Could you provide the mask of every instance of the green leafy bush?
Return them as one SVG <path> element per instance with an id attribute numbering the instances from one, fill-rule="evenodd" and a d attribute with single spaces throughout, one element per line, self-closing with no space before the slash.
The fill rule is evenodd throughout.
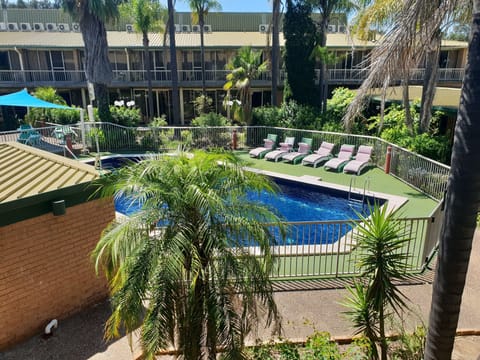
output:
<path id="1" fill-rule="evenodd" d="M 334 360 L 341 359 L 341 355 L 338 346 L 335 342 L 330 339 L 330 334 L 327 332 L 323 332 L 315 331 L 314 334 L 309 337 L 308 338 L 305 345 L 305 353 L 303 358 L 306 360 Z"/>
<path id="2" fill-rule="evenodd" d="M 134 127 L 139 124 L 141 120 L 141 116 L 140 109 L 136 108 L 132 108 L 121 106 L 110 106 L 111 118 L 113 123 L 129 127 Z"/>
<path id="3" fill-rule="evenodd" d="M 223 115 L 212 112 L 209 112 L 211 113 L 201 115 L 192 120 L 192 126 L 199 127 L 224 126 L 230 126 L 231 122 L 225 117 Z"/>
<path id="4" fill-rule="evenodd" d="M 72 124 L 80 121 L 80 114 L 78 110 L 45 108 L 31 108 L 24 118 L 25 122 L 33 125 L 37 122 L 41 121 L 60 124 Z M 61 96 L 57 94 L 55 89 L 50 87 L 40 87 L 33 92 L 33 96 L 48 102 L 64 106 L 68 106 L 65 100 Z"/>

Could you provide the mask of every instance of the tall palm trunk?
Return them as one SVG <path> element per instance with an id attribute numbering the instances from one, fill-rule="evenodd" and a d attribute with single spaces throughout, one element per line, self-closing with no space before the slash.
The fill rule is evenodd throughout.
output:
<path id="1" fill-rule="evenodd" d="M 402 87 L 402 100 L 404 108 L 405 114 L 405 123 L 408 129 L 410 134 L 413 135 L 413 121 L 410 109 L 409 86 L 409 74 L 408 70 L 405 69 L 403 74 Z"/>
<path id="2" fill-rule="evenodd" d="M 144 54 L 146 66 L 146 73 L 148 93 L 148 107 L 149 111 L 148 115 L 148 119 L 151 120 L 153 117 L 154 108 L 153 103 L 152 77 L 151 68 L 151 60 L 149 52 L 149 42 L 148 35 L 145 31 L 143 34 L 143 38 Z"/>
<path id="3" fill-rule="evenodd" d="M 277 106 L 278 104 L 277 98 L 278 98 L 277 91 L 278 93 L 279 71 L 280 54 L 279 35 L 279 29 L 280 7 L 280 0 L 273 0 L 272 19 L 273 30 L 272 35 L 272 45 L 271 62 L 272 60 L 271 69 L 272 82 L 271 97 L 271 106 Z"/>
<path id="4" fill-rule="evenodd" d="M 320 67 L 319 84 L 320 104 L 320 108 L 322 112 L 326 112 L 326 106 L 328 89 L 327 74 L 327 65 L 325 59 L 320 59 Z M 320 24 L 319 44 L 322 48 L 326 47 L 327 37 L 328 22 L 328 18 L 326 14 L 322 15 L 322 20 Z"/>
<path id="5" fill-rule="evenodd" d="M 439 59 L 441 40 L 441 32 L 437 30 L 434 40 L 431 45 L 431 49 L 426 54 L 426 61 L 423 88 L 421 101 L 420 118 L 420 133 L 428 132 L 431 118 L 431 111 L 437 83 L 438 75 Z"/>
<path id="6" fill-rule="evenodd" d="M 445 202 L 446 209 L 444 222 L 440 237 L 437 268 L 433 288 L 432 301 L 425 354 L 425 359 L 433 359 L 437 360 L 450 359 L 453 347 L 470 255 L 480 201 L 480 148 L 477 143 L 480 135 L 480 101 L 480 84 L 478 80 L 480 76 L 480 0 L 474 0 L 474 6 L 471 38 L 468 50 L 468 55 L 457 120 L 452 154 L 450 175 Z"/>
<path id="7" fill-rule="evenodd" d="M 203 11 L 199 11 L 198 14 L 199 23 L 200 29 L 200 36 L 201 56 L 201 60 L 202 82 L 202 95 L 206 96 L 206 92 L 205 65 L 205 56 L 204 35 L 204 15 Z"/>
<path id="8" fill-rule="evenodd" d="M 83 3 L 82 7 L 79 11 L 79 23 L 85 47 L 85 72 L 87 81 L 93 83 L 99 115 L 101 121 L 109 121 L 111 117 L 109 107 L 108 86 L 113 78 L 111 65 L 108 58 L 108 47 L 106 31 L 104 22 L 98 17 L 90 13 L 87 4 Z"/>
<path id="9" fill-rule="evenodd" d="M 174 11 L 173 0 L 168 0 L 168 29 L 169 33 L 170 53 L 171 78 L 172 84 L 172 96 L 173 122 L 174 125 L 180 125 L 180 107 L 179 100 L 178 77 L 177 60 L 176 51 L 175 34 L 174 15 Z"/>

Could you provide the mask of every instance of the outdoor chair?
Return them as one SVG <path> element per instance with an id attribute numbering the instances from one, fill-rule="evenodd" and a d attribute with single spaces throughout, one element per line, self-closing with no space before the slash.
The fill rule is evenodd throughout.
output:
<path id="1" fill-rule="evenodd" d="M 323 141 L 320 146 L 319 149 L 314 151 L 314 153 L 307 156 L 303 158 L 302 163 L 302 165 L 311 165 L 315 168 L 321 163 L 328 160 L 332 158 L 332 152 L 335 145 L 332 143 L 327 142 Z"/>
<path id="2" fill-rule="evenodd" d="M 67 125 L 63 125 L 59 126 L 56 126 L 54 130 L 53 131 L 52 136 L 59 140 L 60 144 L 65 144 L 66 140 L 66 138 L 69 134 L 71 136 L 72 140 L 77 136 L 76 132 L 73 130 L 71 126 Z"/>
<path id="3" fill-rule="evenodd" d="M 17 141 L 23 144 L 28 145 L 36 145 L 40 142 L 42 135 L 30 125 L 28 124 L 23 124 L 16 130 L 20 131 L 19 138 L 18 136 Z"/>
<path id="4" fill-rule="evenodd" d="M 343 169 L 344 173 L 356 173 L 358 176 L 364 168 L 369 165 L 373 149 L 371 146 L 367 146 L 361 145 L 358 150 L 355 156 L 354 160 L 348 162 Z"/>
<path id="5" fill-rule="evenodd" d="M 277 139 L 277 135 L 275 134 L 268 134 L 266 139 L 264 139 L 264 145 L 263 147 L 259 147 L 252 149 L 249 153 L 250 157 L 262 159 L 267 153 L 274 150 L 276 146 Z"/>
<path id="6" fill-rule="evenodd" d="M 286 137 L 284 142 L 279 143 L 280 147 L 276 150 L 269 152 L 265 155 L 265 160 L 272 160 L 276 162 L 278 162 L 285 155 L 292 151 L 295 142 L 295 138 L 293 137 Z"/>
<path id="7" fill-rule="evenodd" d="M 297 151 L 290 152 L 283 156 L 282 158 L 284 161 L 296 164 L 298 163 L 311 152 L 312 140 L 311 138 L 303 138 L 302 137 L 301 142 L 298 143 L 298 147 Z"/>
<path id="8" fill-rule="evenodd" d="M 342 145 L 339 152 L 336 157 L 329 160 L 325 163 L 324 168 L 327 170 L 332 170 L 341 171 L 347 162 L 351 160 L 355 147 L 354 145 L 344 145 L 346 144 Z"/>

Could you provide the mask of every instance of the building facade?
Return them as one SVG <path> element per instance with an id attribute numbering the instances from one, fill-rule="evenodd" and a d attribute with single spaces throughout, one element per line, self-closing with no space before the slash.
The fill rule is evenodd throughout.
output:
<path id="1" fill-rule="evenodd" d="M 84 107 L 90 103 L 84 69 L 84 46 L 78 23 L 61 10 L 7 9 L 0 14 L 0 95 L 24 88 L 32 90 L 37 87 L 51 86 L 71 104 Z M 208 95 L 213 98 L 216 112 L 224 112 L 223 100 L 225 96 L 223 86 L 227 72 L 224 67 L 240 47 L 247 46 L 263 51 L 264 59 L 268 59 L 271 36 L 268 32 L 271 15 L 266 13 L 211 13 L 206 17 L 205 34 L 205 72 Z M 110 86 L 111 104 L 116 100 L 134 101 L 144 115 L 148 115 L 147 86 L 142 36 L 133 32 L 133 25 L 121 20 L 114 25 L 107 25 L 107 33 L 110 60 L 113 68 L 113 80 Z M 181 118 L 185 122 L 194 117 L 193 101 L 200 94 L 202 79 L 200 52 L 200 35 L 198 26 L 191 23 L 190 13 L 177 13 L 175 18 L 177 54 L 177 63 L 180 90 Z M 334 20 L 329 27 L 327 45 L 341 60 L 329 67 L 329 88 L 340 86 L 358 87 L 366 75 L 367 56 L 376 45 L 376 41 L 362 41 L 347 35 L 345 25 L 339 20 Z M 168 38 L 164 39 L 163 34 L 153 33 L 149 35 L 154 97 L 154 116 L 166 115 L 170 119 L 171 111 L 171 70 L 168 48 Z M 467 43 L 445 40 L 441 50 L 439 83 L 443 86 L 460 87 L 466 59 Z M 253 106 L 260 106 L 270 103 L 271 91 L 271 77 L 269 72 L 253 82 Z M 421 83 L 424 69 L 412 69 L 412 84 Z M 285 41 L 280 34 L 280 44 Z M 281 72 L 282 80 L 285 74 Z"/>

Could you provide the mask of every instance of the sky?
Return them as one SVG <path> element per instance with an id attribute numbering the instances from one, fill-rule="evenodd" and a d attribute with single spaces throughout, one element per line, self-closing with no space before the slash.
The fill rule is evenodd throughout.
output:
<path id="1" fill-rule="evenodd" d="M 272 6 L 269 0 L 217 0 L 222 6 L 222 11 L 225 12 L 271 12 L 271 8 Z M 178 12 L 191 12 L 188 4 L 188 0 L 176 0 L 176 4 L 175 9 Z M 166 6 L 166 1 L 162 1 Z"/>

